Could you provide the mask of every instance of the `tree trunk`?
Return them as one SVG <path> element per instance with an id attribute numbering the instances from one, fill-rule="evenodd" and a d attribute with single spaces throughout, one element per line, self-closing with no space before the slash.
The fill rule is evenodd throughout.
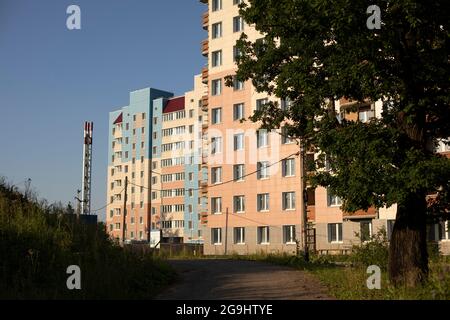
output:
<path id="1" fill-rule="evenodd" d="M 389 276 L 390 280 L 395 286 L 404 285 L 408 287 L 414 287 L 426 280 L 428 273 L 428 259 L 426 235 L 426 202 L 424 193 L 410 193 L 404 203 L 398 203 L 396 220 L 394 226 L 389 249 Z"/>

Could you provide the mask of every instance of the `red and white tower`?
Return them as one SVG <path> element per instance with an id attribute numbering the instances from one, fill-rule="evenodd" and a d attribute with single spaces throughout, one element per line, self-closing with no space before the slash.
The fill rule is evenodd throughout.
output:
<path id="1" fill-rule="evenodd" d="M 92 161 L 92 153 L 93 131 L 93 122 L 84 122 L 84 130 L 83 153 L 83 170 L 82 174 L 83 178 L 82 183 L 81 213 L 84 214 L 91 214 L 91 183 Z"/>

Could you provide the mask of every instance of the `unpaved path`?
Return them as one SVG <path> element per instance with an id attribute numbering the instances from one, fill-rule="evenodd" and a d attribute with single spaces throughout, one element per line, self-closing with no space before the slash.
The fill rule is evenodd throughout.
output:
<path id="1" fill-rule="evenodd" d="M 180 280 L 157 297 L 157 299 L 172 300 L 220 300 L 224 299 L 241 300 L 251 300 L 262 299 L 271 300 L 284 299 L 288 300 L 313 299 L 330 299 L 324 286 L 319 283 L 315 278 L 306 272 L 262 262 L 237 260 L 211 259 L 204 259 L 200 260 L 170 260 L 169 263 L 176 269 L 180 276 Z"/>

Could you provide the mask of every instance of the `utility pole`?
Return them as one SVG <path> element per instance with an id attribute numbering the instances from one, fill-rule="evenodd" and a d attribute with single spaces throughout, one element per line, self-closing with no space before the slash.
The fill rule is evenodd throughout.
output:
<path id="1" fill-rule="evenodd" d="M 123 217 L 122 236 L 122 242 L 123 246 L 125 244 L 126 228 L 126 224 L 127 206 L 127 194 L 128 180 L 128 176 L 125 176 L 124 200 Z"/>
<path id="2" fill-rule="evenodd" d="M 305 144 L 302 140 L 300 143 L 300 170 L 302 190 L 301 195 L 301 204 L 302 226 L 302 232 L 303 238 L 302 236 L 304 255 L 305 261 L 309 261 L 308 235 L 308 229 L 307 222 L 308 224 L 307 213 L 307 195 L 306 174 L 305 161 L 306 155 Z"/>
<path id="3" fill-rule="evenodd" d="M 224 254 L 227 255 L 227 251 L 228 229 L 228 210 L 229 210 L 227 206 L 226 211 L 226 218 L 225 235 L 225 249 Z"/>

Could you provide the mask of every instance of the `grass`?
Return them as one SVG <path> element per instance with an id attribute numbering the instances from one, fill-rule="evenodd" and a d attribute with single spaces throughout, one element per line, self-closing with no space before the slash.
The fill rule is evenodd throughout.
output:
<path id="1" fill-rule="evenodd" d="M 56 205 L 48 206 L 44 202 L 40 203 L 20 193 L 13 187 L 8 186 L 4 181 L 0 182 L 0 299 L 145 299 L 152 298 L 176 278 L 174 270 L 163 261 L 148 254 L 137 254 L 124 249 L 110 240 L 103 224 L 91 225 L 78 221 L 72 213 L 72 209 Z M 69 276 L 66 272 L 68 265 L 78 265 L 81 270 L 81 290 L 67 290 L 66 281 Z"/>
<path id="2" fill-rule="evenodd" d="M 315 276 L 323 284 L 328 288 L 330 294 L 338 299 L 347 300 L 433 300 L 441 299 L 446 300 L 450 299 L 450 257 L 442 257 L 430 261 L 430 273 L 428 282 L 421 286 L 414 288 L 396 288 L 389 284 L 388 276 L 386 271 L 382 271 L 381 278 L 381 289 L 368 289 L 366 284 L 367 278 L 371 275 L 366 273 L 366 267 L 361 265 L 337 265 L 336 262 L 351 262 L 352 256 L 313 256 L 310 262 L 305 262 L 303 258 L 295 256 L 281 255 L 272 255 L 256 254 L 248 256 L 240 256 L 234 255 L 229 257 L 236 259 L 240 259 L 261 261 L 288 266 L 305 271 Z"/>

